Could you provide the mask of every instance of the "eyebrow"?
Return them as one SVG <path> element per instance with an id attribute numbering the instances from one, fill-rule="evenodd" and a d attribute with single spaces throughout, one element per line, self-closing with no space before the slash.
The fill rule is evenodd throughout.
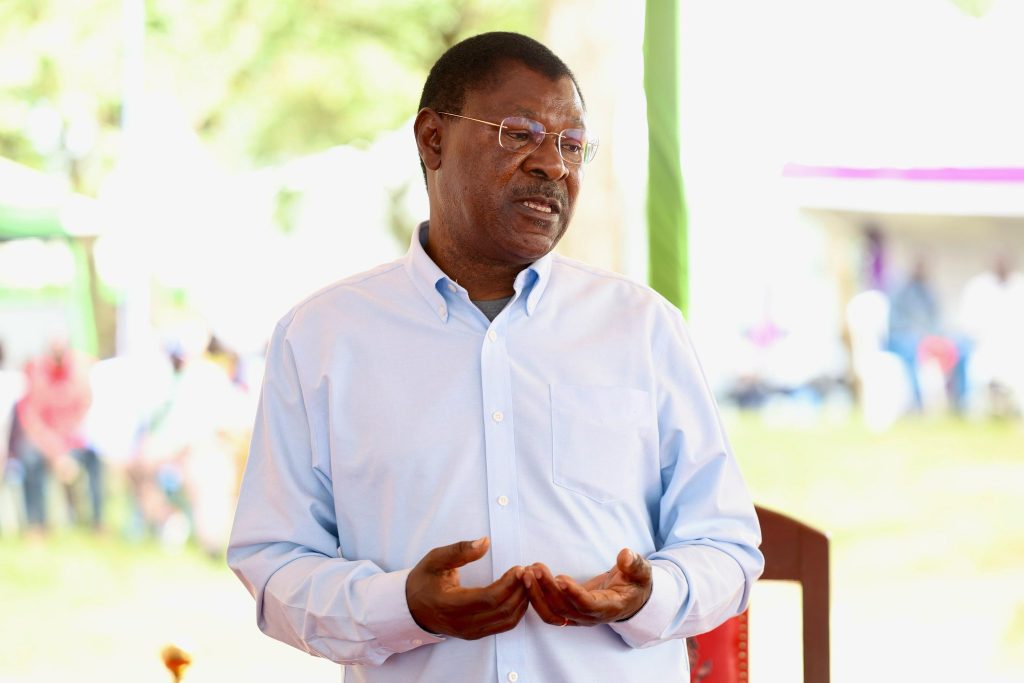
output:
<path id="1" fill-rule="evenodd" d="M 513 110 L 512 114 L 537 119 L 541 117 L 537 112 L 521 106 L 516 106 Z M 574 127 L 586 128 L 584 121 L 578 117 L 572 120 Z"/>

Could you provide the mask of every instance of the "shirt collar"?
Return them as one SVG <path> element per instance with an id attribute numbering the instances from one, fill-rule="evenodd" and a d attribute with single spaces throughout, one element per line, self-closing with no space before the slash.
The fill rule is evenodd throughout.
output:
<path id="1" fill-rule="evenodd" d="M 414 229 L 406 259 L 406 267 L 416 288 L 443 322 L 447 322 L 448 317 L 447 304 L 440 290 L 450 284 L 459 287 L 435 263 L 425 251 L 429 225 L 425 220 Z M 514 284 L 515 298 L 526 296 L 526 314 L 532 315 L 540 301 L 545 290 L 550 276 L 552 256 L 550 253 L 523 269 L 517 276 Z"/>

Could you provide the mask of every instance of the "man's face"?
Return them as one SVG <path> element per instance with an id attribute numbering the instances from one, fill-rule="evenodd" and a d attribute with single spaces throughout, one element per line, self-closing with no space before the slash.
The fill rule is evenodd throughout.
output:
<path id="1" fill-rule="evenodd" d="M 441 165 L 431 181 L 438 184 L 431 196 L 448 238 L 462 256 L 503 265 L 526 265 L 549 253 L 567 229 L 581 182 L 582 167 L 563 162 L 557 149 L 557 137 L 548 135 L 538 148 L 528 153 L 507 151 L 498 145 L 498 128 L 463 119 L 445 116 Z M 553 80 L 513 61 L 502 67 L 492 86 L 467 92 L 461 115 L 497 123 L 510 116 L 528 117 L 542 124 L 549 133 L 585 126 L 582 102 L 570 77 Z"/>

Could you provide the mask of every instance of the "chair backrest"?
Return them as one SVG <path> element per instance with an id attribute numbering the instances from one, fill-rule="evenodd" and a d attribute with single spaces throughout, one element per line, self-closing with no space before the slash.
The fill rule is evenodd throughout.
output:
<path id="1" fill-rule="evenodd" d="M 797 581 L 802 587 L 803 683 L 828 683 L 830 679 L 830 631 L 829 542 L 825 534 L 781 513 L 755 506 L 762 532 L 761 550 L 765 558 L 765 568 L 761 580 Z M 704 681 L 708 683 L 737 683 L 747 680 L 746 614 L 745 612 L 708 633 L 697 636 L 695 652 L 691 659 L 691 682 Z M 706 661 L 707 655 L 722 657 L 724 652 L 740 661 Z"/>
<path id="2" fill-rule="evenodd" d="M 801 585 L 802 595 L 803 668 L 804 683 L 828 683 L 830 675 L 830 567 L 828 538 L 825 534 L 783 514 L 757 506 L 756 509 L 762 532 L 761 550 L 765 557 L 765 569 L 761 580 L 798 581 Z"/>

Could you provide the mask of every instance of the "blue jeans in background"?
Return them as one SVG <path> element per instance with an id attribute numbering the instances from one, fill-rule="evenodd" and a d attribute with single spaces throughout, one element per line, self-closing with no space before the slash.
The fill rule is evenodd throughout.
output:
<path id="1" fill-rule="evenodd" d="M 13 455 L 17 460 L 22 478 L 26 521 L 29 528 L 44 528 L 48 527 L 46 497 L 47 481 L 51 474 L 49 462 L 37 448 L 26 440 L 22 440 L 17 446 Z M 88 487 L 91 516 L 90 523 L 95 528 L 99 528 L 102 523 L 103 493 L 102 480 L 102 463 L 94 450 L 86 448 L 72 450 L 71 453 L 88 478 Z M 71 523 L 78 523 L 78 508 L 73 485 L 64 485 Z"/>

